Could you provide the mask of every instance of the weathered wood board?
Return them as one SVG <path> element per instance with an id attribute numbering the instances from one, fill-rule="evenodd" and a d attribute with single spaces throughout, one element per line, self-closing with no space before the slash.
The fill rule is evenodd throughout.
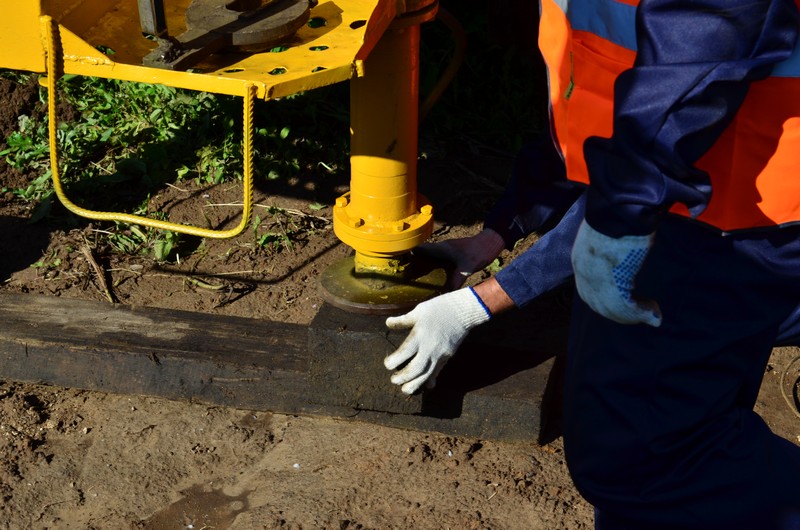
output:
<path id="1" fill-rule="evenodd" d="M 145 307 L 135 307 L 37 295 L 0 293 L 0 379 L 38 383 L 114 393 L 154 396 L 252 410 L 268 410 L 281 413 L 334 416 L 411 429 L 419 429 L 486 439 L 531 440 L 539 436 L 542 422 L 541 405 L 554 355 L 563 349 L 563 327 L 550 325 L 547 314 L 521 310 L 514 318 L 500 318 L 473 332 L 441 375 L 436 389 L 412 397 L 404 396 L 389 380 L 389 375 L 381 360 L 402 342 L 405 334 L 386 331 L 383 317 L 350 314 L 325 305 L 310 326 Z"/>

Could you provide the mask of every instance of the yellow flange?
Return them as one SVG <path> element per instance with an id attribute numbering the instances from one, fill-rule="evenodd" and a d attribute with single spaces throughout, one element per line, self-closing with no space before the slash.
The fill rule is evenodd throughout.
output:
<path id="1" fill-rule="evenodd" d="M 422 206 L 403 216 L 381 216 L 392 204 L 390 199 L 371 196 L 356 196 L 355 202 L 350 200 L 354 193 L 360 193 L 357 186 L 349 193 L 337 199 L 333 211 L 335 232 L 339 239 L 355 249 L 357 253 L 377 258 L 384 257 L 388 259 L 399 254 L 403 254 L 425 241 L 431 234 L 433 223 L 433 208 L 424 197 L 417 196 L 416 201 L 412 201 L 412 207 L 422 200 Z M 370 209 L 373 205 L 379 209 Z"/>

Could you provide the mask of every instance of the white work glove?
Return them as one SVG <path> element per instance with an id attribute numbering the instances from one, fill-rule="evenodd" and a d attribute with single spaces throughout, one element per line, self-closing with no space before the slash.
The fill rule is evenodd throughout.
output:
<path id="1" fill-rule="evenodd" d="M 454 355 L 471 328 L 490 320 L 490 313 L 483 303 L 471 288 L 465 288 L 441 295 L 419 304 L 410 312 L 405 315 L 387 318 L 386 325 L 391 329 L 402 329 L 413 328 L 405 340 L 397 350 L 385 358 L 384 364 L 387 369 L 394 370 L 408 361 L 407 365 L 391 376 L 391 383 L 401 385 L 402 392 L 410 395 L 417 391 L 421 385 L 427 381 L 427 388 L 435 386 L 436 378 L 448 359 Z"/>
<path id="2" fill-rule="evenodd" d="M 597 313 L 609 319 L 622 324 L 632 324 L 643 323 L 656 327 L 660 326 L 662 317 L 658 304 L 652 300 L 638 300 L 633 298 L 632 293 L 635 279 L 652 245 L 654 234 L 616 238 L 609 237 L 595 230 L 584 220 L 578 231 L 571 256 L 577 290 L 581 299 Z"/>
<path id="3" fill-rule="evenodd" d="M 450 290 L 459 289 L 473 273 L 481 270 L 497 258 L 505 247 L 505 242 L 498 233 L 490 229 L 485 229 L 471 237 L 451 239 L 436 243 L 426 243 L 419 246 L 415 251 L 439 260 L 447 261 L 454 264 L 454 270 L 448 278 L 446 289 Z"/>

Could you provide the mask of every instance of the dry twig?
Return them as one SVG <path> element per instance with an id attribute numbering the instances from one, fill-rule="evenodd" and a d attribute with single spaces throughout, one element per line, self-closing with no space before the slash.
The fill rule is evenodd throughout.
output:
<path id="1" fill-rule="evenodd" d="M 92 267 L 94 271 L 101 289 L 109 302 L 113 304 L 115 302 L 105 277 L 105 272 L 99 265 L 95 259 L 87 243 L 82 247 L 82 251 L 87 260 Z"/>

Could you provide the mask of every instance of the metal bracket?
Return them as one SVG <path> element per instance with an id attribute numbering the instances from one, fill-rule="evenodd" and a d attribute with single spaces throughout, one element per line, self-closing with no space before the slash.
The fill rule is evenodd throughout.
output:
<path id="1" fill-rule="evenodd" d="M 143 65 L 172 70 L 186 70 L 216 52 L 227 49 L 249 52 L 260 52 L 287 40 L 309 20 L 311 7 L 316 1 L 299 0 L 194 0 L 186 11 L 187 31 L 177 37 L 164 36 L 158 39 L 159 46 L 143 59 Z"/>
<path id="2" fill-rule="evenodd" d="M 141 27 L 143 35 L 151 35 L 157 37 L 165 37 L 168 31 L 163 0 L 138 0 L 138 7 Z"/>

